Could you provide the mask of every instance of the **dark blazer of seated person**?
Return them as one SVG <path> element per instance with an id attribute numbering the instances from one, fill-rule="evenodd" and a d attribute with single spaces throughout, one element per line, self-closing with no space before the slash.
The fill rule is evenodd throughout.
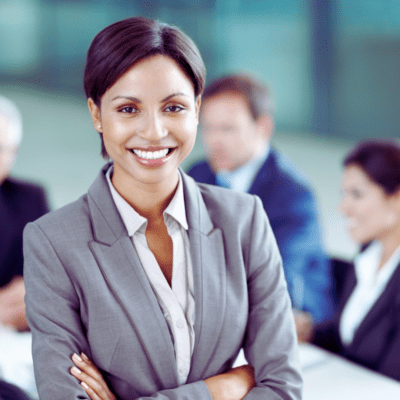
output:
<path id="1" fill-rule="evenodd" d="M 4 381 L 0 380 L 0 400 L 30 400 L 29 398 L 22 390 L 15 386 L 11 384 Z"/>
<path id="2" fill-rule="evenodd" d="M 371 369 L 400 381 L 400 145 L 395 142 L 363 142 L 347 156 L 344 162 L 343 197 L 341 208 L 348 220 L 349 232 L 354 241 L 361 244 L 361 252 L 356 258 L 353 265 L 349 265 L 342 277 L 343 288 L 339 307 L 332 321 L 314 326 L 313 339 L 314 343 L 344 356 Z"/>
<path id="3" fill-rule="evenodd" d="M 40 186 L 14 179 L 8 178 L 0 185 L 0 288 L 10 282 L 12 278 L 23 273 L 23 261 L 22 238 L 23 229 L 27 223 L 35 220 L 49 211 L 44 190 Z"/>
<path id="4" fill-rule="evenodd" d="M 315 335 L 313 343 L 334 352 L 374 370 L 394 378 L 400 381 L 400 263 L 388 283 L 385 290 L 375 303 L 361 323 L 355 333 L 352 342 L 348 345 L 343 344 L 339 334 L 340 319 L 345 306 L 356 285 L 356 278 L 354 266 L 350 266 L 345 276 L 343 291 L 339 307 L 335 317 L 330 321 L 316 326 Z"/>

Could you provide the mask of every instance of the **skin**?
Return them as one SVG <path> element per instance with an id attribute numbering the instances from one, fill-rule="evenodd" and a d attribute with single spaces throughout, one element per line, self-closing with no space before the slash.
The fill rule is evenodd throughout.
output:
<path id="1" fill-rule="evenodd" d="M 346 218 L 350 235 L 354 241 L 361 244 L 365 244 L 373 240 L 379 240 L 383 246 L 383 251 L 378 270 L 384 265 L 400 245 L 400 190 L 391 195 L 386 194 L 382 187 L 372 181 L 364 171 L 359 167 L 355 165 L 350 165 L 344 169 L 342 184 L 342 192 L 343 194 L 340 209 Z M 312 340 L 314 329 L 313 320 L 304 316 L 300 315 L 295 318 L 298 337 L 300 341 L 308 341 Z"/>
<path id="2" fill-rule="evenodd" d="M 389 259 L 400 243 L 400 191 L 392 195 L 387 195 L 383 189 L 369 178 L 359 166 L 351 165 L 344 169 L 343 182 L 343 197 L 341 205 L 341 211 L 346 217 L 350 236 L 358 243 L 367 243 L 373 240 L 378 240 L 382 243 L 383 249 L 383 256 L 381 262 L 380 267 Z"/>
<path id="3" fill-rule="evenodd" d="M 4 116 L 0 115 L 0 186 L 8 176 L 15 161 L 18 150 L 18 145 L 16 145 L 14 140 L 10 131 L 10 125 L 8 121 Z"/>
<path id="4" fill-rule="evenodd" d="M 25 288 L 22 276 L 17 276 L 7 285 L 0 289 L 0 324 L 14 329 L 20 331 L 29 330 L 25 315 L 25 306 L 24 302 Z M 0 115 L 0 186 L 8 176 L 14 163 L 18 151 L 18 147 L 10 130 L 10 125 L 8 121 L 4 116 Z"/>
<path id="5" fill-rule="evenodd" d="M 258 153 L 263 152 L 272 135 L 274 127 L 272 117 L 264 115 L 255 120 L 252 115 L 245 97 L 243 95 L 233 92 L 225 92 L 209 98 L 203 103 L 201 113 L 201 123 L 202 139 L 209 163 L 215 172 L 223 170 L 231 171 L 240 167 L 246 163 Z"/>
<path id="6" fill-rule="evenodd" d="M 25 288 L 22 276 L 15 276 L 10 283 L 0 289 L 0 324 L 10 327 L 18 331 L 25 331 L 29 329 L 25 314 L 25 302 L 24 304 Z"/>
<path id="7" fill-rule="evenodd" d="M 172 271 L 172 241 L 168 234 L 163 216 L 163 212 L 174 195 L 178 182 L 178 167 L 191 151 L 195 142 L 201 98 L 195 98 L 193 83 L 173 60 L 164 56 L 158 55 L 143 60 L 133 66 L 110 87 L 101 98 L 100 108 L 89 97 L 88 105 L 95 129 L 102 133 L 105 146 L 110 157 L 114 162 L 113 185 L 119 193 L 137 212 L 148 220 L 146 235 L 149 247 L 155 256 L 167 280 L 171 285 Z M 240 400 L 255 386 L 253 367 L 244 366 L 204 380 L 214 400 Z M 76 366 L 71 368 L 70 373 L 80 381 L 82 386 L 92 400 L 114 400 L 115 396 L 111 393 L 98 369 L 86 356 L 73 355 L 72 360 Z M 164 152 L 161 156 L 157 153 L 154 160 L 145 159 L 142 152 Z"/>

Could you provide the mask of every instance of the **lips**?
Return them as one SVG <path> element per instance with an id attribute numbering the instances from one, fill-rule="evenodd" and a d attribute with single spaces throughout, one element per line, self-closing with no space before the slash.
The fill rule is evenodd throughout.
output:
<path id="1" fill-rule="evenodd" d="M 346 224 L 348 228 L 355 228 L 358 224 L 358 220 L 354 217 L 349 217 L 345 219 L 346 223 Z"/>

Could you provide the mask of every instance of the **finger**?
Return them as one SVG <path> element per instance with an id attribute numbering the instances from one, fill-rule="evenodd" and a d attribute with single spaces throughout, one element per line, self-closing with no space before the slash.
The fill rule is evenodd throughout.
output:
<path id="1" fill-rule="evenodd" d="M 103 380 L 103 378 L 101 374 L 95 365 L 90 361 L 88 357 L 84 358 L 75 353 L 74 353 L 72 357 L 72 360 L 77 367 L 93 378 L 97 380 Z"/>
<path id="2" fill-rule="evenodd" d="M 85 388 L 85 385 L 93 391 L 98 396 L 101 398 L 102 386 L 98 381 L 76 367 L 75 366 L 70 369 L 70 373 L 78 380 L 80 381 L 81 386 Z"/>
<path id="3" fill-rule="evenodd" d="M 96 394 L 100 400 L 114 400 L 115 398 L 113 394 L 109 390 L 107 385 L 101 375 L 101 379 L 94 378 L 75 366 L 70 369 L 70 373 L 78 380 L 80 381 L 82 387 L 85 389 L 85 384 L 91 392 Z"/>
<path id="4" fill-rule="evenodd" d="M 85 391 L 89 396 L 91 400 L 102 400 L 85 382 L 80 382 L 81 385 Z"/>

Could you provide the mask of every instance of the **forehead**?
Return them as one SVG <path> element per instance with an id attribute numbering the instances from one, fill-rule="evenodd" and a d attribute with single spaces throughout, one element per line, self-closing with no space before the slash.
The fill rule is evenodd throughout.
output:
<path id="1" fill-rule="evenodd" d="M 158 95 L 161 97 L 165 95 L 170 95 L 172 91 L 180 92 L 183 90 L 185 94 L 194 96 L 194 86 L 192 82 L 185 72 L 174 60 L 169 57 L 161 55 L 157 55 L 143 59 L 128 69 L 105 93 L 105 97 L 116 94 L 121 95 L 123 91 L 127 95 L 145 96 L 150 95 Z"/>
<path id="2" fill-rule="evenodd" d="M 364 171 L 359 166 L 352 164 L 350 165 L 345 167 L 344 172 L 344 181 L 350 183 L 354 183 L 367 184 L 372 183 L 372 182 Z"/>
<path id="3" fill-rule="evenodd" d="M 212 116 L 215 118 L 234 118 L 238 116 L 245 117 L 253 120 L 252 116 L 247 98 L 242 94 L 237 92 L 231 91 L 226 91 L 213 96 L 204 100 L 202 110 L 202 116 L 206 118 Z"/>
<path id="4" fill-rule="evenodd" d="M 12 143 L 11 127 L 9 121 L 5 116 L 1 115 L 0 116 L 0 144 L 3 145 L 11 145 Z"/>
<path id="5" fill-rule="evenodd" d="M 375 193 L 380 196 L 385 196 L 385 193 L 381 186 L 376 183 L 370 179 L 368 175 L 364 172 L 362 168 L 356 165 L 350 165 L 345 168 L 344 172 L 343 183 L 344 188 L 348 188 L 357 187 L 367 191 L 371 194 Z"/>

